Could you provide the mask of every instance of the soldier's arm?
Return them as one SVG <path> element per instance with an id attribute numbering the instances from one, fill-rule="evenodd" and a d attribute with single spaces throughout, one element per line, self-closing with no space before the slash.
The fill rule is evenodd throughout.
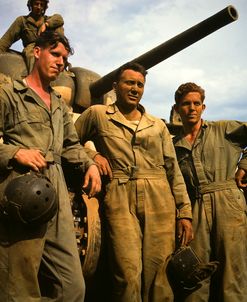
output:
<path id="1" fill-rule="evenodd" d="M 47 29 L 51 29 L 55 30 L 53 29 L 63 28 L 64 22 L 63 17 L 59 14 L 55 14 L 51 16 L 45 18 L 45 24 Z"/>
<path id="2" fill-rule="evenodd" d="M 8 51 L 12 44 L 19 40 L 20 38 L 20 33 L 22 30 L 22 23 L 23 25 L 22 18 L 21 16 L 17 18 L 16 19 L 5 33 L 0 40 L 0 53 L 4 53 L 4 52 Z"/>

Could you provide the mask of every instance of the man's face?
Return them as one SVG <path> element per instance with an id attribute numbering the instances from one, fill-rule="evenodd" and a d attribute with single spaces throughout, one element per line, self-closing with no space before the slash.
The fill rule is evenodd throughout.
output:
<path id="1" fill-rule="evenodd" d="M 45 7 L 46 5 L 44 1 L 40 0 L 35 0 L 34 2 L 33 0 L 32 9 L 32 14 L 37 17 L 39 17 L 43 15 L 45 11 Z"/>
<path id="2" fill-rule="evenodd" d="M 189 92 L 189 93 L 185 95 L 181 101 L 175 106 L 176 111 L 179 113 L 182 120 L 183 124 L 188 125 L 194 125 L 201 121 L 201 116 L 205 108 L 205 106 L 202 101 L 200 93 L 196 92 Z"/>
<path id="3" fill-rule="evenodd" d="M 117 99 L 118 104 L 123 108 L 129 109 L 136 108 L 142 97 L 144 91 L 145 79 L 143 75 L 139 72 L 129 69 L 127 69 L 122 73 L 119 82 L 113 84 L 116 93 Z"/>
<path id="4" fill-rule="evenodd" d="M 42 78 L 47 81 L 52 81 L 56 79 L 59 74 L 64 68 L 67 61 L 68 56 L 68 52 L 64 46 L 60 41 L 57 46 L 54 48 L 50 48 L 52 47 L 45 48 L 35 47 L 34 50 L 34 54 L 36 59 L 36 63 L 35 63 L 41 77 Z"/>

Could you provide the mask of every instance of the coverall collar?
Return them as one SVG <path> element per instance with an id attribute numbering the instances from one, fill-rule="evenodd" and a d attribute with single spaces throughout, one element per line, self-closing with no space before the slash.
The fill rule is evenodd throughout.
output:
<path id="1" fill-rule="evenodd" d="M 203 120 L 202 119 L 202 123 L 201 128 L 193 145 L 192 145 L 185 139 L 184 134 L 184 130 L 182 129 L 180 133 L 174 140 L 174 144 L 176 147 L 180 147 L 185 148 L 189 150 L 191 150 L 200 143 L 203 133 L 204 135 L 205 130 L 208 126 L 208 122 Z"/>
<path id="2" fill-rule="evenodd" d="M 106 112 L 108 114 L 109 118 L 123 125 L 132 129 L 132 128 L 126 121 L 126 119 L 120 111 L 115 103 L 108 105 Z M 138 109 L 141 113 L 142 114 L 138 127 L 137 131 L 153 126 L 154 122 L 155 124 L 155 119 L 153 118 L 145 112 L 145 108 L 142 105 L 138 104 Z"/>
<path id="3" fill-rule="evenodd" d="M 23 81 L 24 80 L 15 80 L 13 83 L 14 90 L 21 93 L 26 93 L 26 96 L 32 98 L 37 104 L 45 109 L 50 112 L 50 111 L 40 97 L 34 97 L 34 93 L 35 93 L 32 89 L 27 87 Z M 61 94 L 56 91 L 51 87 L 50 86 L 51 96 L 51 112 L 55 112 L 60 106 L 60 102 L 58 101 L 61 97 Z"/>
<path id="4" fill-rule="evenodd" d="M 44 15 L 40 17 L 37 21 L 31 16 L 31 12 L 28 16 L 27 14 L 27 21 L 37 27 L 37 25 L 42 25 L 40 24 L 44 23 L 45 17 L 44 19 Z"/>

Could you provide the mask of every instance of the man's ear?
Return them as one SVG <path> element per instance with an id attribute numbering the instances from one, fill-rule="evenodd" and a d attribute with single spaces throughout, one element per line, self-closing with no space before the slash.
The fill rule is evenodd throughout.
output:
<path id="1" fill-rule="evenodd" d="M 37 46 L 35 46 L 33 50 L 34 56 L 37 60 L 38 59 L 40 55 L 41 48 Z"/>
<path id="2" fill-rule="evenodd" d="M 206 107 L 206 106 L 203 102 L 202 107 L 203 112 L 204 111 Z"/>

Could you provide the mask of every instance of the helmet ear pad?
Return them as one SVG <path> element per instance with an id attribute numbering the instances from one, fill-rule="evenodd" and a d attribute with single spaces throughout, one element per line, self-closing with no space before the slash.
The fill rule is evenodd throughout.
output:
<path id="1" fill-rule="evenodd" d="M 5 215 L 10 219 L 19 223 L 36 225 L 45 224 L 54 217 L 57 212 L 58 204 L 56 192 L 52 184 L 49 179 L 45 176 L 39 173 L 30 172 L 19 176 L 11 180 L 8 184 L 5 189 L 3 201 L 1 206 Z"/>

